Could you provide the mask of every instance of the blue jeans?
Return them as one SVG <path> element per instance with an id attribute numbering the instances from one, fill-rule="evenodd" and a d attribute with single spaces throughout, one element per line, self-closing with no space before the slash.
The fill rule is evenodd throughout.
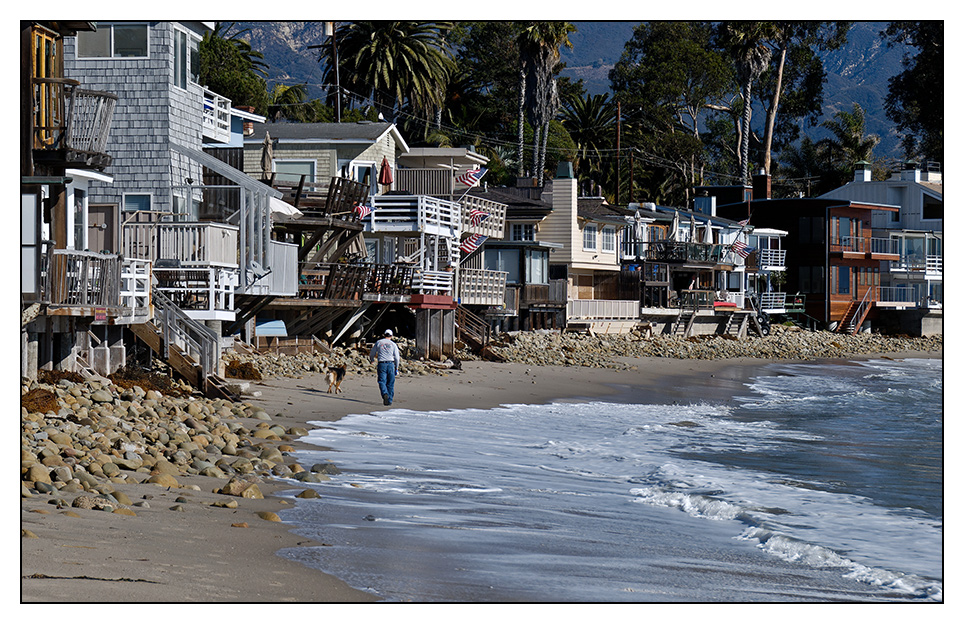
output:
<path id="1" fill-rule="evenodd" d="M 394 362 L 377 362 L 377 378 L 380 391 L 383 397 L 387 397 L 389 404 L 394 400 L 394 386 L 396 371 Z"/>

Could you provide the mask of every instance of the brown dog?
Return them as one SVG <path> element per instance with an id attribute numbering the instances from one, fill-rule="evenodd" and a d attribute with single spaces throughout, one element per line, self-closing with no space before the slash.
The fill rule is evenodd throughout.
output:
<path id="1" fill-rule="evenodd" d="M 328 383 L 328 393 L 335 393 L 342 392 L 340 386 L 346 375 L 346 369 L 343 365 L 336 367 L 329 367 L 326 376 Z"/>

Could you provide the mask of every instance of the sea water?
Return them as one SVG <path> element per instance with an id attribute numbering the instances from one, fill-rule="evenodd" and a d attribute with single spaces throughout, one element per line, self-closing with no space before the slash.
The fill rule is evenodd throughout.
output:
<path id="1" fill-rule="evenodd" d="M 703 601 L 941 601 L 943 571 L 942 360 L 936 359 L 881 360 L 827 364 L 795 363 L 769 365 L 747 384 L 745 392 L 728 402 L 657 405 L 596 401 L 504 406 L 497 409 L 418 412 L 401 409 L 349 416 L 334 423 L 318 423 L 307 440 L 323 448 L 298 454 L 302 465 L 331 460 L 345 472 L 327 482 L 311 485 L 322 497 L 297 500 L 281 517 L 322 546 L 284 550 L 283 555 L 334 575 L 387 601 L 529 601 L 534 602 Z"/>

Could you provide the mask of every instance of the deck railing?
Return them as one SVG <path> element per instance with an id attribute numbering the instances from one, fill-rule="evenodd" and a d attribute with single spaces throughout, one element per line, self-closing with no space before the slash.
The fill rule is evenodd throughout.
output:
<path id="1" fill-rule="evenodd" d="M 418 232 L 459 239 L 461 234 L 461 207 L 458 203 L 422 195 L 380 195 L 371 197 L 374 210 L 366 224 L 365 231 L 376 232 Z"/>
<path id="2" fill-rule="evenodd" d="M 845 236 L 832 241 L 830 251 L 835 252 L 884 254 L 893 255 L 899 255 L 900 239 L 894 238 L 884 238 Z"/>
<path id="3" fill-rule="evenodd" d="M 452 295 L 454 284 L 454 273 L 447 271 L 435 271 L 416 269 L 412 282 L 412 291 L 419 294 L 448 295 Z"/>
<path id="4" fill-rule="evenodd" d="M 759 266 L 765 270 L 772 270 L 776 268 L 781 268 L 785 267 L 786 255 L 786 250 L 778 249 L 762 249 L 757 251 Z"/>
<path id="5" fill-rule="evenodd" d="M 307 262 L 302 265 L 300 274 L 299 297 L 307 299 L 360 299 L 364 294 L 386 295 L 391 296 L 412 294 L 415 268 L 409 265 L 390 264 L 348 264 Z"/>
<path id="6" fill-rule="evenodd" d="M 131 309 L 131 316 L 135 318 L 150 318 L 152 275 L 152 263 L 147 260 L 124 258 L 121 268 L 119 298 L 120 306 Z"/>
<path id="7" fill-rule="evenodd" d="M 192 318 L 161 292 L 155 292 L 153 298 L 155 309 L 155 322 L 162 332 L 163 344 L 168 352 L 164 354 L 165 359 L 171 359 L 170 346 L 176 345 L 199 364 L 202 378 L 219 372 L 220 358 L 220 339 L 215 332 L 203 324 Z"/>
<path id="8" fill-rule="evenodd" d="M 459 293 L 460 303 L 464 305 L 478 305 L 499 306 L 503 305 L 505 300 L 507 272 L 465 268 L 459 271 Z"/>
<path id="9" fill-rule="evenodd" d="M 650 261 L 657 262 L 684 262 L 717 263 L 721 260 L 724 250 L 722 245 L 698 243 L 667 241 L 655 241 L 647 244 L 645 258 Z"/>
<path id="10" fill-rule="evenodd" d="M 68 160 L 84 160 L 83 156 L 97 160 L 102 165 L 109 164 L 110 158 L 106 153 L 106 146 L 113 114 L 118 99 L 116 94 L 82 89 L 76 80 L 51 78 L 33 78 L 34 126 L 33 145 L 35 149 L 62 149 L 84 155 L 79 158 L 68 158 Z"/>
<path id="11" fill-rule="evenodd" d="M 782 311 L 785 309 L 786 299 L 786 292 L 766 292 L 758 295 L 759 306 L 761 310 L 772 313 L 778 310 Z"/>
<path id="12" fill-rule="evenodd" d="M 203 92 L 203 104 L 202 131 L 204 136 L 219 142 L 226 143 L 231 140 L 231 100 L 205 88 Z"/>
<path id="13" fill-rule="evenodd" d="M 877 298 L 877 303 L 892 304 L 904 304 L 916 306 L 921 306 L 925 304 L 926 293 L 921 284 L 909 284 L 900 286 L 878 287 Z"/>
<path id="14" fill-rule="evenodd" d="M 211 222 L 198 222 L 180 223 L 179 222 L 130 222 L 124 224 L 124 251 L 126 257 L 148 260 L 155 262 L 160 259 L 169 260 L 176 260 L 183 266 L 211 266 L 238 267 L 238 248 L 239 228 L 233 225 Z"/>
<path id="15" fill-rule="evenodd" d="M 466 194 L 461 200 L 462 208 L 462 231 L 472 234 L 479 234 L 496 239 L 504 238 L 505 222 L 505 204 Z M 488 215 L 477 224 L 473 222 L 472 210 L 478 210 Z"/>
<path id="16" fill-rule="evenodd" d="M 416 195 L 431 195 L 436 196 L 453 194 L 453 175 L 452 170 L 436 168 L 398 168 L 395 172 L 395 188 Z"/>
<path id="17" fill-rule="evenodd" d="M 43 300 L 53 306 L 72 306 L 117 307 L 120 303 L 121 261 L 118 255 L 62 249 L 50 249 L 46 255 L 43 270 Z"/>
<path id="18" fill-rule="evenodd" d="M 582 300 L 578 299 L 567 301 L 567 320 L 635 320 L 639 318 L 640 312 L 639 302 L 634 300 Z"/>
<path id="19" fill-rule="evenodd" d="M 235 312 L 234 299 L 235 288 L 238 284 L 238 271 L 233 269 L 213 266 L 201 267 L 159 267 L 155 265 L 152 271 L 157 281 L 157 291 L 164 293 L 169 300 L 187 313 L 190 317 L 201 319 L 233 318 Z"/>

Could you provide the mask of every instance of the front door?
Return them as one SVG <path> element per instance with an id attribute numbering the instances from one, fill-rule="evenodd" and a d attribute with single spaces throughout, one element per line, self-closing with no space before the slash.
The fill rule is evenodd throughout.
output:
<path id="1" fill-rule="evenodd" d="M 88 208 L 88 249 L 96 252 L 119 253 L 118 205 L 114 204 L 91 204 Z"/>

